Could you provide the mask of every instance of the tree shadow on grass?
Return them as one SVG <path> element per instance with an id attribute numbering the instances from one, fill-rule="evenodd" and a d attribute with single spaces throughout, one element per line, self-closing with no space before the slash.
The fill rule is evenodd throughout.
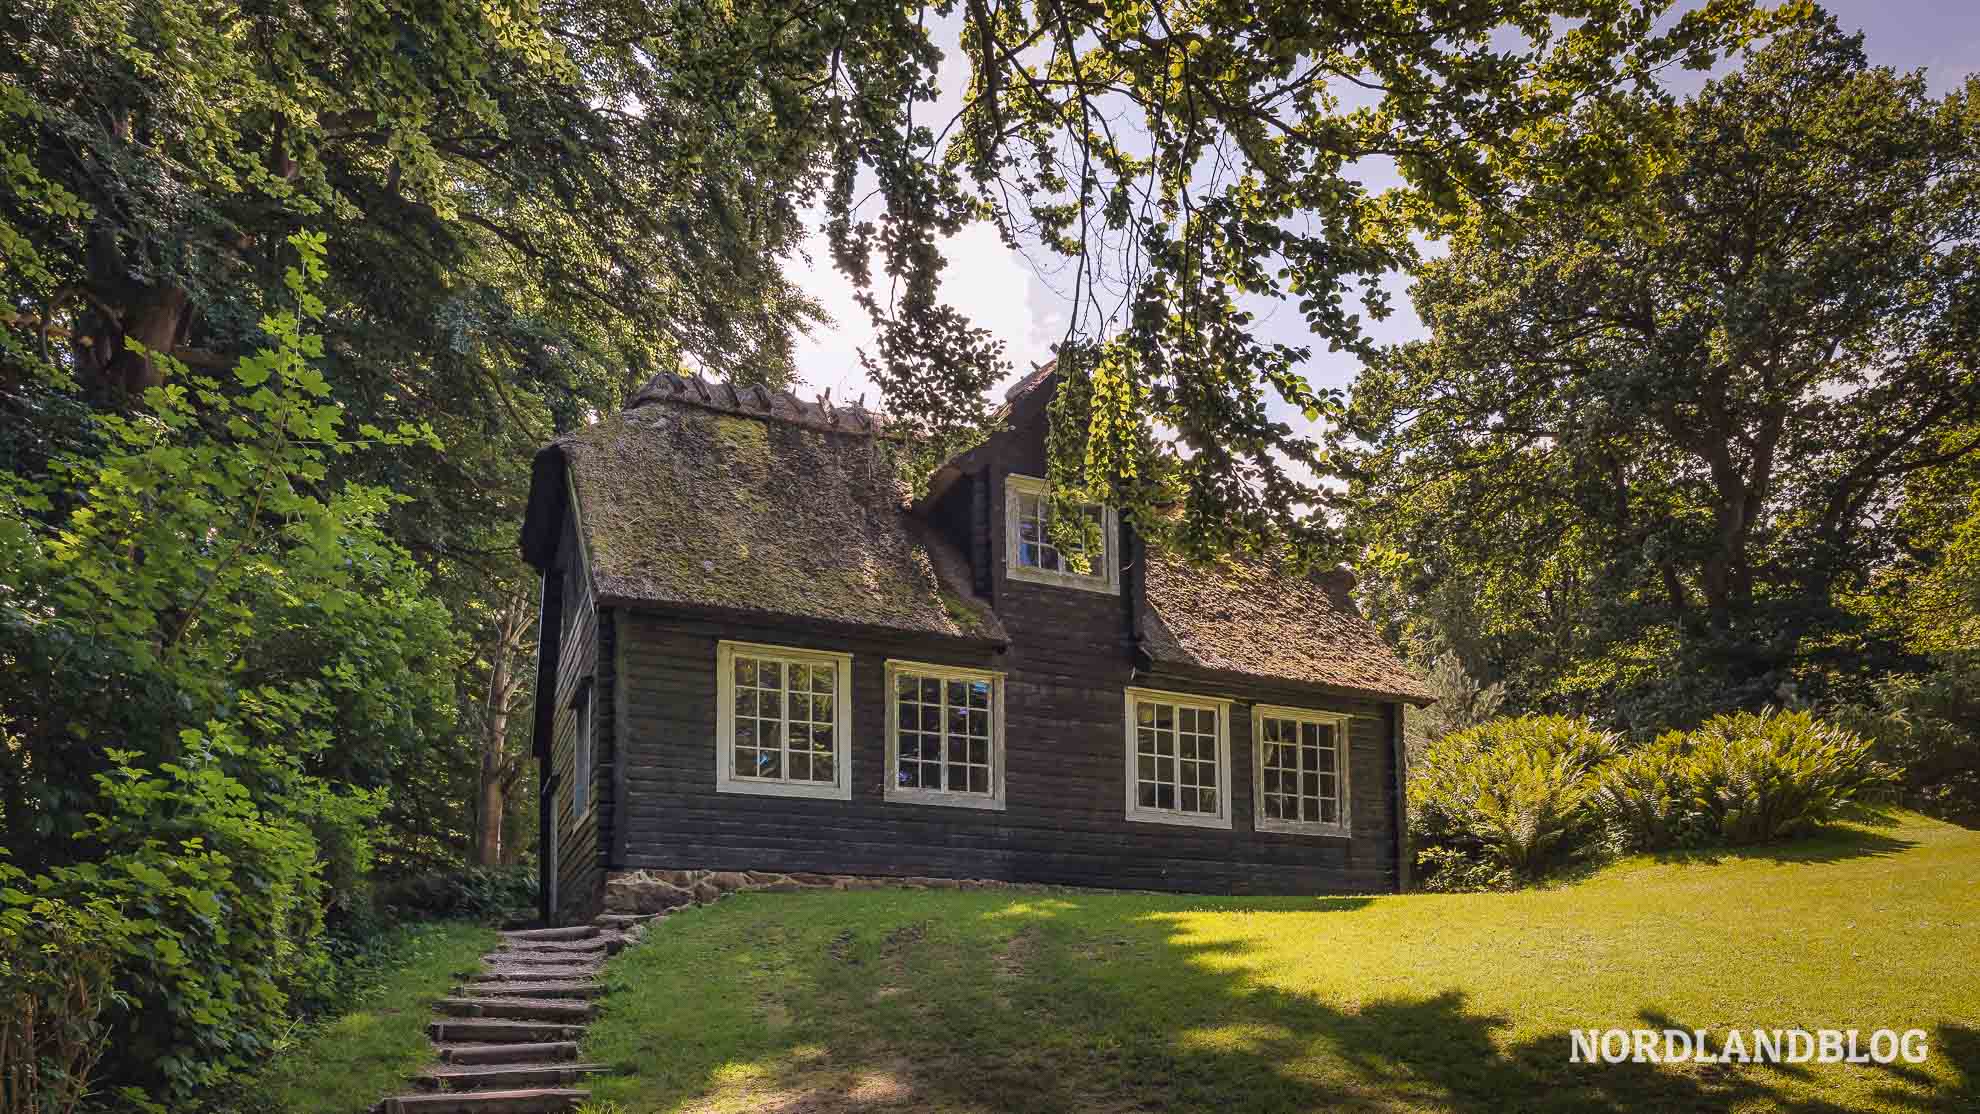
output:
<path id="1" fill-rule="evenodd" d="M 1880 1100 L 1897 1107 L 1922 1111 L 1971 1112 L 1980 1111 L 1980 1029 L 1959 1025 L 1942 1025 L 1937 1030 L 1930 1054 L 1951 1064 L 1959 1079 L 1948 1088 L 1915 1067 L 1900 1062 L 1875 1067 L 1890 1078 L 1891 1084 L 1875 1092 Z M 1920 1090 L 1931 1093 L 1923 1102 L 1916 1096 Z"/>
<path id="2" fill-rule="evenodd" d="M 1836 826 L 1826 828 L 1808 836 L 1780 843 L 1663 852 L 1652 856 L 1656 862 L 1712 865 L 1727 861 L 1763 860 L 1783 863 L 1826 864 L 1861 858 L 1893 856 L 1917 847 L 1916 841 L 1854 826 Z"/>
<path id="3" fill-rule="evenodd" d="M 987 901 L 968 908 L 916 896 L 859 906 L 828 898 L 788 923 L 803 939 L 781 948 L 777 1032 L 747 1067 L 748 1085 L 738 1092 L 733 1063 L 695 1062 L 694 1046 L 661 1049 L 684 1105 L 633 1105 L 634 1110 L 746 1109 L 785 1114 L 916 1111 L 1058 1114 L 1205 1111 L 1285 1112 L 1416 1109 L 1487 1112 L 1775 1110 L 1817 1114 L 1853 1109 L 1823 1096 L 1823 1081 L 1802 1065 L 1572 1064 L 1566 1031 L 1507 1043 L 1513 1019 L 1474 1008 L 1460 990 L 1367 999 L 1351 1007 L 1261 983 L 1245 960 L 1251 943 L 1192 935 L 1188 914 L 1237 910 L 1354 912 L 1368 899 L 1166 899 L 1073 896 L 1043 900 Z M 1881 1071 L 1874 1099 L 1889 1109 L 1929 1112 L 1979 1109 L 1980 1033 L 1951 1025 L 1935 1031 L 1933 1055 L 1953 1062 L 1954 1083 L 1900 1064 Z M 746 905 L 707 911 L 745 937 L 754 929 Z M 1645 1009 L 1638 1016 L 1644 1028 L 1713 1028 Z"/>

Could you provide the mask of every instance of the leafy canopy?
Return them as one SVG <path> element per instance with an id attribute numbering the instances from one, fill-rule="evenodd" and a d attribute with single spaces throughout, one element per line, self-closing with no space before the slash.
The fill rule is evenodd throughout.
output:
<path id="1" fill-rule="evenodd" d="M 1783 32 L 1681 106 L 1642 100 L 1594 103 L 1527 132 L 1510 204 L 1468 207 L 1452 225 L 1449 255 L 1423 265 L 1412 293 L 1432 338 L 1391 351 L 1359 380 L 1335 445 L 1352 478 L 1355 535 L 1379 557 L 1382 609 L 1409 622 L 1480 631 L 1467 660 L 1488 679 L 1513 678 L 1521 700 L 1595 709 L 1615 700 L 1619 718 L 1648 727 L 1691 720 L 1718 706 L 1824 695 L 1882 652 L 1838 600 L 1892 560 L 1921 524 L 1889 512 L 1904 480 L 1972 455 L 1980 406 L 1980 156 L 1980 82 L 1935 101 L 1922 76 L 1868 66 L 1858 37 L 1820 16 Z M 1612 183 L 1563 177 L 1581 151 L 1606 144 L 1631 147 L 1635 173 Z M 1430 644 L 1443 637 L 1420 625 L 1413 635 Z"/>
<path id="2" fill-rule="evenodd" d="M 1328 535 L 1314 508 L 1329 501 L 1310 473 L 1329 471 L 1313 444 L 1267 410 L 1276 403 L 1316 420 L 1339 405 L 1300 374 L 1309 349 L 1265 339 L 1252 309 L 1261 299 L 1291 299 L 1315 337 L 1330 347 L 1369 352 L 1351 300 L 1385 314 L 1380 277 L 1414 258 L 1408 231 L 1466 198 L 1497 194 L 1522 133 L 1583 103 L 1605 103 L 1675 62 L 1703 62 L 1733 37 L 1761 25 L 1741 3 L 1710 3 L 1656 31 L 1669 5 L 1601 0 L 1515 0 L 1511 2 L 1185 3 L 1168 0 L 966 0 L 908 9 L 896 34 L 925 45 L 922 16 L 955 13 L 968 70 L 963 108 L 952 121 L 922 121 L 906 110 L 839 164 L 825 203 L 836 262 L 860 281 L 883 275 L 889 288 L 868 303 L 882 326 L 877 374 L 895 411 L 937 433 L 979 423 L 993 369 L 964 321 L 941 310 L 934 236 L 969 218 L 989 218 L 1008 239 L 1060 254 L 1073 317 L 1057 363 L 1068 384 L 1058 411 L 1054 477 L 1065 490 L 1096 492 L 1134 511 L 1139 525 L 1199 552 L 1290 540 L 1310 547 Z M 1409 188 L 1393 196 L 1366 189 L 1354 174 L 1365 159 L 1391 162 Z M 932 54 L 917 46 L 914 101 L 934 100 Z M 1155 500 L 1182 493 L 1186 513 L 1174 522 L 1147 512 Z M 878 219 L 862 219 L 868 177 L 880 200 Z M 849 70 L 838 86 L 855 96 L 859 72 Z"/>
<path id="3" fill-rule="evenodd" d="M 309 326 L 324 310 L 315 290 L 325 272 L 321 238 L 297 234 L 287 304 L 260 322 L 270 344 L 241 360 L 224 380 L 174 366 L 167 385 L 149 388 L 139 409 L 98 416 L 105 440 L 95 453 L 59 453 L 43 478 L 0 471 L 0 856 L 0 965 L 60 964 L 70 943 L 87 953 L 78 971 L 109 964 L 118 995 L 64 1015 L 76 1027 L 101 1022 L 120 1055 L 102 1066 L 111 1082 L 176 1101 L 259 1058 L 289 1019 L 289 1003 L 323 973 L 325 917 L 363 902 L 373 828 L 387 803 L 387 785 L 425 745 L 452 729 L 455 636 L 421 569 L 380 528 L 390 492 L 331 479 L 330 463 L 366 442 L 408 445 L 431 439 L 421 428 L 346 430 L 346 417 L 314 363 L 323 343 Z M 98 932 L 47 934 L 78 919 Z"/>

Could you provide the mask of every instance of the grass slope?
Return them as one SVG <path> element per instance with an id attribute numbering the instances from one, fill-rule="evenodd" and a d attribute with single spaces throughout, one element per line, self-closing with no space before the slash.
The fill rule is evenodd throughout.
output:
<path id="1" fill-rule="evenodd" d="M 230 1107 L 241 1114 L 362 1114 L 387 1094 L 404 1090 L 410 1077 L 434 1057 L 425 1029 L 433 1014 L 432 1005 L 466 973 L 478 969 L 481 956 L 499 941 L 494 929 L 466 921 L 407 925 L 389 946 L 394 958 L 390 968 L 362 995 L 360 1007 L 307 1029 L 292 1047 L 281 1051 Z"/>
<path id="2" fill-rule="evenodd" d="M 1671 1110 L 1980 1110 L 1980 834 L 1904 813 L 1887 826 L 1846 828 L 1791 846 L 1728 855 L 1631 861 L 1569 886 L 1514 894 L 1295 899 L 1212 899 L 1124 894 L 925 891 L 743 896 L 676 916 L 607 968 L 612 992 L 589 1037 L 588 1056 L 619 1068 L 593 1091 L 633 1112 L 924 1110 L 948 1111 Z M 1931 1054 L 1923 1066 L 1569 1064 L 1571 1028 L 1926 1028 Z"/>

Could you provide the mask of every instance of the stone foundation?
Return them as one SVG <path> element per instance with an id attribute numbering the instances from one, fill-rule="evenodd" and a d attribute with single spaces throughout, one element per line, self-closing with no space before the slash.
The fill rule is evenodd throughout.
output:
<path id="1" fill-rule="evenodd" d="M 791 892 L 895 888 L 899 889 L 1016 890 L 1043 892 L 1074 892 L 1071 888 L 1006 882 L 997 880 L 819 874 L 802 872 L 716 871 L 701 869 L 618 870 L 607 873 L 605 888 L 605 909 L 612 914 L 657 914 L 688 905 L 710 903 L 732 892 Z"/>

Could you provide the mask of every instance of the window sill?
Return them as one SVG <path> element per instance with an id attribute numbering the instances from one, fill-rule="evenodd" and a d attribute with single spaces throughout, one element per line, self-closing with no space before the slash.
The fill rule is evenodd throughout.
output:
<path id="1" fill-rule="evenodd" d="M 1233 826 L 1228 817 L 1181 813 L 1174 813 L 1151 810 L 1131 809 L 1125 813 L 1125 819 L 1130 822 L 1149 823 L 1223 830 L 1230 830 Z"/>
<path id="2" fill-rule="evenodd" d="M 1347 825 L 1312 822 L 1261 819 L 1254 821 L 1254 829 L 1260 832 L 1346 839 L 1351 838 L 1351 831 Z"/>
<path id="3" fill-rule="evenodd" d="M 814 784 L 780 781 L 737 779 L 721 779 L 717 786 L 717 793 L 797 798 L 851 800 L 850 785 Z"/>
<path id="4" fill-rule="evenodd" d="M 1013 561 L 1007 568 L 1007 575 L 1011 580 L 1073 589 L 1108 595 L 1119 595 L 1118 581 L 1110 577 L 1055 572 L 1018 564 Z"/>
<path id="5" fill-rule="evenodd" d="M 884 799 L 890 803 L 908 804 L 996 811 L 1003 811 L 1006 806 L 1004 800 L 998 796 L 919 789 L 899 788 L 888 784 L 884 792 Z"/>

